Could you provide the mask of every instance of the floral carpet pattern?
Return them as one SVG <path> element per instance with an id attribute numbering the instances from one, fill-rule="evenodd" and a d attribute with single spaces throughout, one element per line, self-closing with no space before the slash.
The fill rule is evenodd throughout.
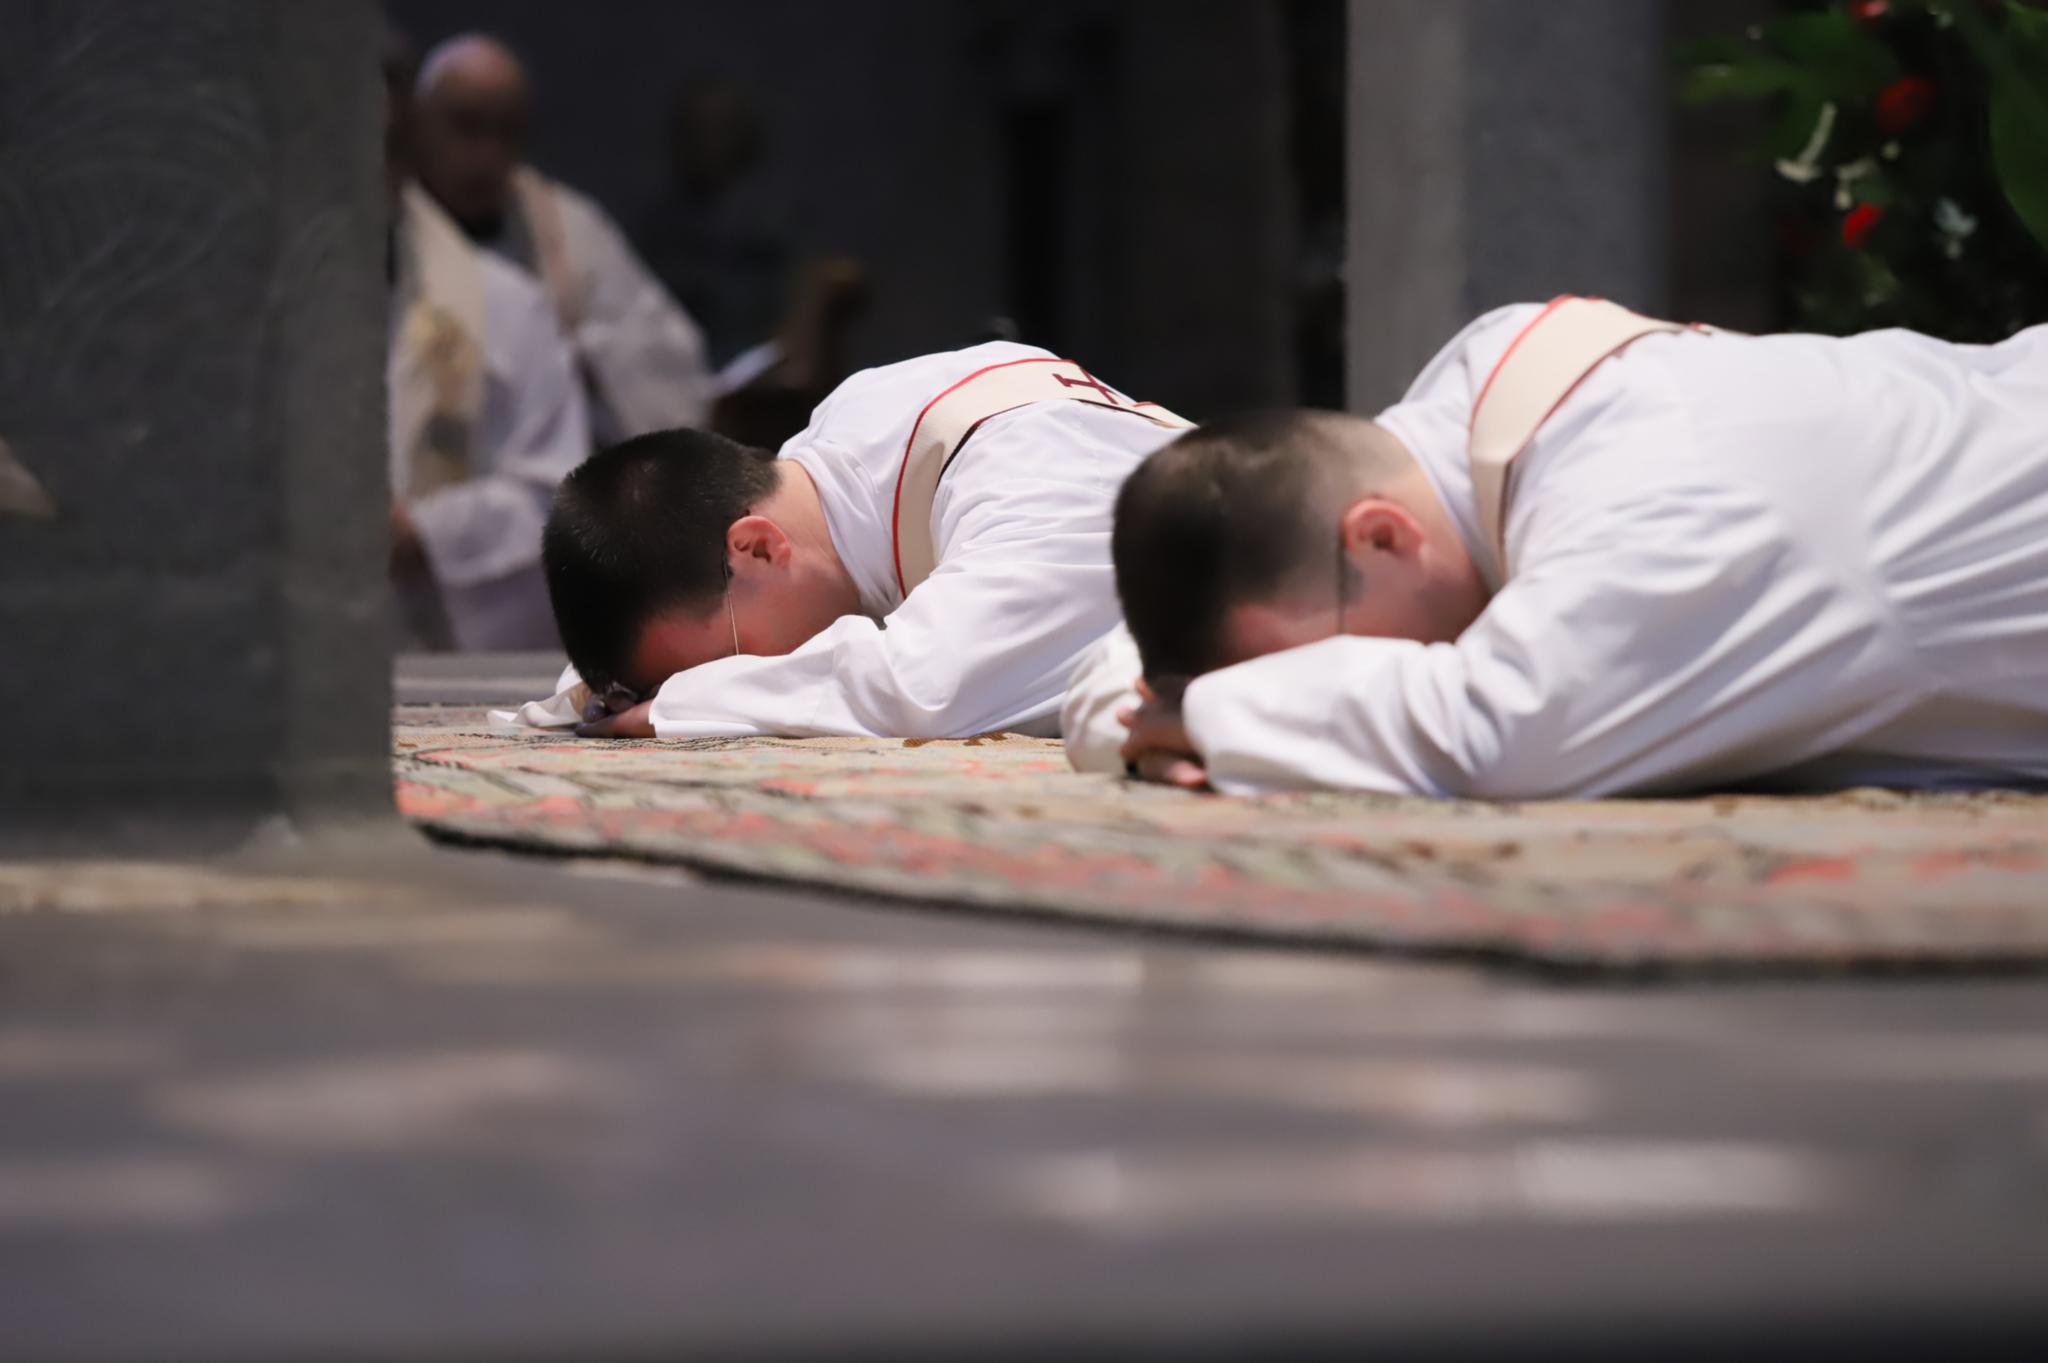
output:
<path id="1" fill-rule="evenodd" d="M 1822 799 L 1749 797 L 1502 805 L 1334 795 L 1207 797 L 1070 772 L 1057 743 L 1009 735 L 936 742 L 864 739 L 609 742 L 401 724 L 395 760 L 401 812 L 440 839 L 551 853 L 638 858 L 722 874 L 932 903 L 1298 943 L 1484 954 L 1572 968 L 2048 965 L 2048 797 L 2006 793 L 1910 796 L 1865 790 Z"/>

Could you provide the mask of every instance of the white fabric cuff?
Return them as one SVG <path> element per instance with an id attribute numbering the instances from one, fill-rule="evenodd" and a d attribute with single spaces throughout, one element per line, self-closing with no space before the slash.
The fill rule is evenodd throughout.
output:
<path id="1" fill-rule="evenodd" d="M 591 696 L 590 688 L 580 680 L 544 700 L 525 703 L 516 710 L 493 710 L 488 717 L 494 727 L 539 730 L 552 730 L 573 727 L 582 721 L 582 713 Z"/>

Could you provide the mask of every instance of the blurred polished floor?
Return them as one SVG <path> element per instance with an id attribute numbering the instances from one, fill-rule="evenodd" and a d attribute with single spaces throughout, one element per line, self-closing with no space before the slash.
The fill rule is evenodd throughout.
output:
<path id="1" fill-rule="evenodd" d="M 1871 1358 L 2032 1351 L 2048 1336 L 2048 982 L 2028 977 L 1584 986 L 1445 963 L 1234 948 L 707 884 L 676 871 L 438 851 L 399 834 L 347 844 L 259 849 L 213 867 L 0 865 L 0 1355 L 28 1359 L 1174 1356 L 1721 1356 L 1834 1345 Z M 535 668 L 473 659 L 470 673 L 407 668 L 399 694 L 476 679 L 462 700 L 498 703 Z"/>
<path id="2" fill-rule="evenodd" d="M 397 706 L 498 706 L 519 704 L 551 695 L 567 661 L 559 651 L 483 655 L 448 653 L 401 654 L 393 669 L 393 697 Z"/>

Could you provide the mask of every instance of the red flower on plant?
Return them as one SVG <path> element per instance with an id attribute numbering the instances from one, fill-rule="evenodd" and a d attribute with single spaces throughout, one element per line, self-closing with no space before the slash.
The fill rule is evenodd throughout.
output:
<path id="1" fill-rule="evenodd" d="M 1853 0 L 1849 6 L 1849 12 L 1856 20 L 1868 24 L 1874 23 L 1886 16 L 1890 9 L 1889 0 Z"/>
<path id="2" fill-rule="evenodd" d="M 1886 87 L 1877 98 L 1874 109 L 1875 123 L 1885 135 L 1898 135 L 1922 121 L 1931 111 L 1936 103 L 1937 91 L 1933 81 L 1923 76 L 1906 76 Z"/>
<path id="3" fill-rule="evenodd" d="M 1859 204 L 1847 214 L 1842 224 L 1841 237 L 1844 244 L 1852 249 L 1861 249 L 1884 214 L 1884 210 L 1877 204 Z"/>

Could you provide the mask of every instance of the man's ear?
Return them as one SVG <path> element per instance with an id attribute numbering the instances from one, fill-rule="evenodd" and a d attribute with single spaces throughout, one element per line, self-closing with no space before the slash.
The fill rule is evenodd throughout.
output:
<path id="1" fill-rule="evenodd" d="M 1424 546 L 1425 535 L 1419 520 L 1399 502 L 1376 496 L 1368 496 L 1352 503 L 1340 516 L 1339 529 L 1346 554 L 1361 564 L 1374 553 L 1389 553 L 1404 557 L 1416 556 Z"/>
<path id="2" fill-rule="evenodd" d="M 784 568 L 788 566 L 792 552 L 792 544 L 786 533 L 774 522 L 765 516 L 749 514 L 733 522 L 727 533 L 727 547 L 736 570 L 743 566 Z"/>

